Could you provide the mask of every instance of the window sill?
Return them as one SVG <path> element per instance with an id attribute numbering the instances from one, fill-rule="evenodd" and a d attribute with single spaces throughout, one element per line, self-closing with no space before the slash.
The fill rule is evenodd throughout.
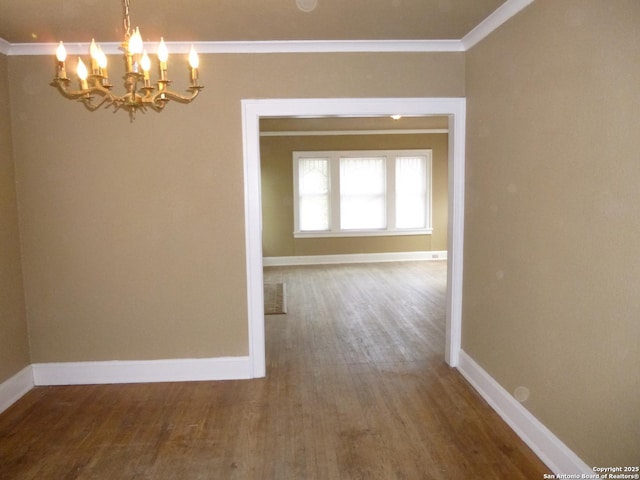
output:
<path id="1" fill-rule="evenodd" d="M 333 232 L 329 231 L 294 232 L 294 238 L 319 238 L 354 237 L 370 237 L 393 236 L 424 235 L 431 235 L 433 231 L 432 229 L 414 229 L 410 230 L 354 230 Z"/>

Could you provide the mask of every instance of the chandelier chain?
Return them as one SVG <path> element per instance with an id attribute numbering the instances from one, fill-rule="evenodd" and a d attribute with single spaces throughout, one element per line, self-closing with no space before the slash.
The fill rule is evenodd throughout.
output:
<path id="1" fill-rule="evenodd" d="M 123 21 L 123 25 L 125 33 L 126 38 L 129 38 L 131 35 L 131 28 L 130 17 L 129 12 L 130 0 L 123 0 L 124 16 Z"/>

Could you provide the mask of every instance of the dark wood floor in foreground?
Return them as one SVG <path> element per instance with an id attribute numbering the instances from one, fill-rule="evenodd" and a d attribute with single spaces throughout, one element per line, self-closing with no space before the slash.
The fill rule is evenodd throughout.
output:
<path id="1" fill-rule="evenodd" d="M 548 470 L 456 372 L 443 364 L 446 266 L 442 261 L 348 266 L 277 268 L 265 269 L 266 281 L 286 281 L 288 314 L 266 316 L 268 378 L 244 381 L 53 387 L 38 387 L 0 416 L 0 479 L 24 480 L 119 479 L 187 480 L 206 479 L 385 479 L 541 479 Z"/>

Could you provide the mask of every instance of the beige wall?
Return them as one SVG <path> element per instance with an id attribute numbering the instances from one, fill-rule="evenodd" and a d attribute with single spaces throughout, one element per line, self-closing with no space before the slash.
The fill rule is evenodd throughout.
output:
<path id="1" fill-rule="evenodd" d="M 241 113 L 240 102 L 243 98 L 366 97 L 399 97 L 464 96 L 464 53 L 405 54 L 252 54 L 202 55 L 201 77 L 207 88 L 193 105 L 171 105 L 161 114 L 150 112 L 130 123 L 123 112 L 101 111 L 90 113 L 79 104 L 62 98 L 47 80 L 54 73 L 51 57 L 9 57 L 9 71 L 13 102 L 14 149 L 22 230 L 25 284 L 33 362 L 44 362 L 237 356 L 248 354 Z M 112 58 L 111 81 L 118 87 L 115 66 L 120 58 Z M 176 67 L 173 74 L 177 81 L 181 70 Z"/>
<path id="2" fill-rule="evenodd" d="M 633 0 L 538 0 L 467 53 L 468 114 L 463 319 L 463 348 L 510 393 L 522 385 L 531 393 L 524 405 L 588 464 L 603 466 L 639 465 L 640 461 L 640 347 L 640 298 L 638 291 L 640 260 L 637 250 L 640 233 L 640 60 L 640 2 Z"/>
<path id="3" fill-rule="evenodd" d="M 262 181 L 263 249 L 265 257 L 366 253 L 447 250 L 447 199 L 448 134 L 434 134 L 408 135 L 396 134 L 391 135 L 369 135 L 262 137 L 260 141 Z M 433 234 L 404 236 L 297 239 L 293 239 L 293 169 L 292 152 L 298 151 L 341 150 L 372 150 L 376 149 L 432 149 L 432 198 Z"/>
<path id="4" fill-rule="evenodd" d="M 79 104 L 64 99 L 43 80 L 53 74 L 50 57 L 0 57 L 0 372 L 0 382 L 30 363 L 20 267 L 20 244 L 22 249 L 32 362 L 43 362 L 226 356 L 247 354 L 247 327 L 240 99 L 257 98 L 464 96 L 468 97 L 467 175 L 463 315 L 463 348 L 510 392 L 525 386 L 531 394 L 524 405 L 588 463 L 596 465 L 638 464 L 639 428 L 640 306 L 637 293 L 640 189 L 638 63 L 640 3 L 635 0 L 538 0 L 474 48 L 465 54 L 365 54 L 203 55 L 202 62 L 203 95 L 191 106 L 170 105 L 164 114 L 147 113 L 130 124 L 123 113 L 87 112 Z M 18 242 L 15 178 L 22 231 Z"/>
<path id="5" fill-rule="evenodd" d="M 8 58 L 0 53 L 0 383 L 14 375 L 30 363 L 22 275 L 14 169 L 12 153 L 9 90 L 8 83 Z"/>

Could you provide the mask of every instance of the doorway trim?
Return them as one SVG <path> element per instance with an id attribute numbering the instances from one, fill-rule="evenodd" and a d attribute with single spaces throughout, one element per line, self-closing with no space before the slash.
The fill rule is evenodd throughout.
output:
<path id="1" fill-rule="evenodd" d="M 445 362 L 455 368 L 459 362 L 461 339 L 464 217 L 465 146 L 466 102 L 465 98 L 332 98 L 328 99 L 245 99 L 241 101 L 243 139 L 246 263 L 250 378 L 265 377 L 266 371 L 263 284 L 261 178 L 259 135 L 259 122 L 261 117 L 384 116 L 395 114 L 406 116 L 447 116 L 449 120 L 448 203 L 448 267 L 446 301 L 446 319 Z"/>

